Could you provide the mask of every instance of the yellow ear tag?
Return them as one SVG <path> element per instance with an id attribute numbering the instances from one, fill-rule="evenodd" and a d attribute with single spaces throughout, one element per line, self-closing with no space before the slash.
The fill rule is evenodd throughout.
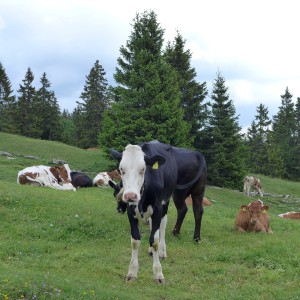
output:
<path id="1" fill-rule="evenodd" d="M 159 162 L 155 162 L 152 167 L 153 169 L 157 170 L 159 166 L 158 163 Z"/>
<path id="2" fill-rule="evenodd" d="M 241 209 L 245 212 L 247 212 L 249 210 L 245 207 L 244 207 Z"/>
<path id="3" fill-rule="evenodd" d="M 264 214 L 268 212 L 264 209 L 265 210 L 262 210 L 263 215 Z"/>

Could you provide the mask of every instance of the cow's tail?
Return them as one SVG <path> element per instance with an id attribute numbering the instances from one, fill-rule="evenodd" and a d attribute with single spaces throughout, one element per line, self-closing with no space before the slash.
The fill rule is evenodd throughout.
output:
<path id="1" fill-rule="evenodd" d="M 200 166 L 196 175 L 193 180 L 185 184 L 177 184 L 175 188 L 177 190 L 183 190 L 191 188 L 199 179 L 203 173 L 203 172 L 206 168 L 206 162 L 204 156 L 200 153 L 198 153 L 199 160 Z"/>

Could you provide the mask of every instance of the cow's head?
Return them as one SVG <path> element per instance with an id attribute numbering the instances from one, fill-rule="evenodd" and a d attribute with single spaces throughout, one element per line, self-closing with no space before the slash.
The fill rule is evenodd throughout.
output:
<path id="1" fill-rule="evenodd" d="M 51 167 L 50 169 L 52 173 L 57 179 L 59 183 L 63 184 L 67 183 L 71 183 L 71 172 L 68 164 L 64 164 L 63 166 L 59 166 Z"/>
<path id="2" fill-rule="evenodd" d="M 159 155 L 149 156 L 145 155 L 140 146 L 128 144 L 122 154 L 115 150 L 111 151 L 112 156 L 119 162 L 119 168 L 122 180 L 123 186 L 123 191 L 122 200 L 126 202 L 138 202 L 141 198 L 142 193 L 144 185 L 144 179 L 147 165 L 155 169 L 157 168 L 165 162 L 165 158 Z"/>
<path id="3" fill-rule="evenodd" d="M 240 207 L 243 212 L 248 212 L 249 214 L 250 219 L 249 222 L 251 223 L 249 224 L 254 226 L 257 222 L 261 213 L 266 213 L 269 208 L 269 206 L 263 204 L 261 200 L 256 200 L 258 201 L 254 201 L 247 205 L 241 205 L 241 207 Z"/>

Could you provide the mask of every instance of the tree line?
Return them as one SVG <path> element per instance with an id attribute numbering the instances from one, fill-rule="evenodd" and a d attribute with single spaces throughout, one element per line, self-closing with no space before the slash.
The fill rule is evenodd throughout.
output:
<path id="1" fill-rule="evenodd" d="M 185 46 L 186 42 L 178 30 L 175 39 L 164 46 L 164 30 L 158 22 L 155 12 L 150 10 L 136 15 L 133 21 L 132 31 L 125 45 L 121 46 L 114 77 L 117 86 L 109 86 L 104 68 L 97 59 L 86 78 L 85 85 L 75 108 L 71 113 L 65 110 L 61 113 L 57 99 L 46 74 L 42 74 L 40 81 L 40 88 L 35 88 L 32 84 L 35 77 L 29 67 L 15 96 L 10 81 L 3 66 L 0 61 L 0 131 L 23 135 L 34 138 L 59 141 L 82 148 L 99 147 L 108 153 L 110 148 L 121 150 L 129 143 L 138 143 L 155 139 L 179 147 L 187 147 L 196 149 L 204 153 L 208 166 L 208 183 L 222 187 L 241 188 L 244 175 L 249 172 L 294 180 L 300 180 L 300 97 L 294 104 L 288 86 L 281 98 L 281 105 L 276 115 L 271 120 L 267 107 L 261 103 L 257 108 L 257 114 L 246 134 L 241 134 L 238 117 L 225 80 L 218 70 L 210 94 L 205 82 L 198 82 L 196 70 L 191 66 L 192 53 Z"/>

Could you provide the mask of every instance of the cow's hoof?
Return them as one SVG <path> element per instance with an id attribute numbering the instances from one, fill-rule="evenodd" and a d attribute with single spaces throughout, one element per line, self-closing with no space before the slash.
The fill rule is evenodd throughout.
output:
<path id="1" fill-rule="evenodd" d="M 174 230 L 172 232 L 174 236 L 179 236 L 180 232 L 176 229 L 172 229 Z"/>
<path id="2" fill-rule="evenodd" d="M 200 238 L 194 238 L 194 240 L 197 244 L 198 243 L 200 242 Z"/>
<path id="3" fill-rule="evenodd" d="M 127 275 L 125 281 L 128 282 L 133 282 L 137 280 L 137 277 L 136 277 L 132 275 Z"/>
<path id="4" fill-rule="evenodd" d="M 163 278 L 157 278 L 156 280 L 155 278 L 155 283 L 158 284 L 165 284 L 165 279 Z"/>

